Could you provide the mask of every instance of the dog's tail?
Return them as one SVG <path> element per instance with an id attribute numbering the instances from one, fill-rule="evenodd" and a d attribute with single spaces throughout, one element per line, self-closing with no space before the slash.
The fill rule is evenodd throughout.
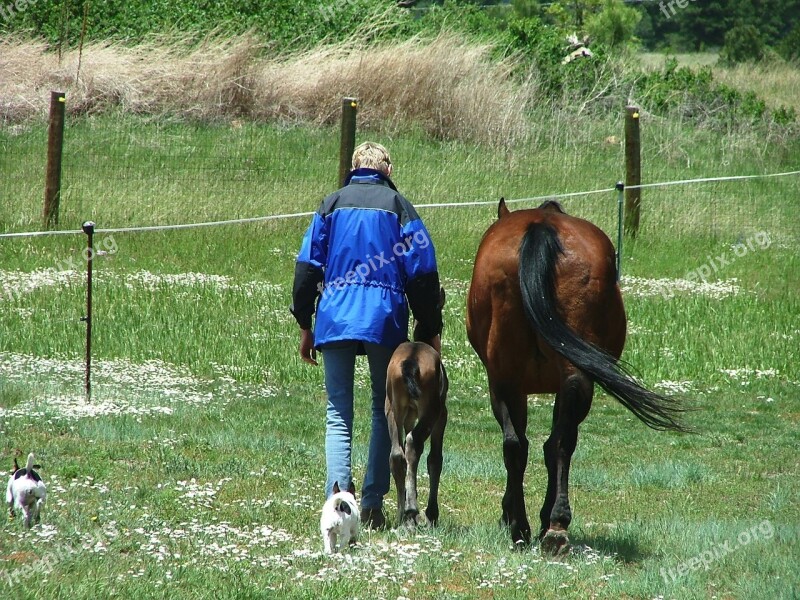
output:
<path id="1" fill-rule="evenodd" d="M 34 454 L 30 452 L 27 458 L 26 469 L 26 475 L 30 475 L 30 474 L 34 467 Z"/>
<path id="2" fill-rule="evenodd" d="M 405 384 L 410 398 L 414 400 L 418 400 L 422 394 L 418 383 L 419 373 L 420 375 L 418 361 L 413 358 L 408 358 L 402 362 L 401 370 L 403 378 Z"/>

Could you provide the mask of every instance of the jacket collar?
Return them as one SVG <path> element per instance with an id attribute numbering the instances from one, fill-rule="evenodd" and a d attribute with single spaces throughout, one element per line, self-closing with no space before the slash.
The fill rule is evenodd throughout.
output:
<path id="1" fill-rule="evenodd" d="M 352 183 L 369 183 L 387 185 L 393 190 L 397 192 L 397 189 L 389 177 L 377 170 L 368 168 L 360 168 L 351 171 L 346 178 L 344 185 L 346 186 Z"/>

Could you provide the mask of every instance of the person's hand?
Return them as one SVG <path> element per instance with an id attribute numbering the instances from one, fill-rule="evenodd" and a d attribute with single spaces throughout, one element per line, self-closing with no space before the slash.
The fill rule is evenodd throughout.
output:
<path id="1" fill-rule="evenodd" d="M 440 334 L 432 338 L 429 344 L 430 345 L 440 354 L 441 354 L 441 336 Z"/>
<path id="2" fill-rule="evenodd" d="M 314 347 L 314 335 L 312 329 L 301 329 L 300 351 L 300 355 L 303 361 L 312 365 L 318 365 L 316 358 L 316 351 Z"/>

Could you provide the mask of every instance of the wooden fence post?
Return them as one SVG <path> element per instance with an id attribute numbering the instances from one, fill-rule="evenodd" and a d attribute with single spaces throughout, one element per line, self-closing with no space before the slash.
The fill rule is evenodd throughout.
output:
<path id="1" fill-rule="evenodd" d="M 639 111 L 638 107 L 632 106 L 627 106 L 625 120 L 625 228 L 625 233 L 635 238 L 638 232 L 640 219 L 641 191 L 639 187 L 630 188 L 641 184 L 641 157 Z"/>
<path id="2" fill-rule="evenodd" d="M 58 225 L 61 184 L 61 170 L 65 114 L 65 92 L 51 91 L 51 97 L 49 121 L 47 159 L 44 206 L 43 213 L 44 227 L 49 228 Z"/>
<path id="3" fill-rule="evenodd" d="M 356 116 L 358 104 L 355 98 L 347 97 L 343 99 L 342 108 L 339 171 L 338 185 L 343 186 L 346 178 L 351 169 L 352 154 L 355 148 L 356 120 Z"/>

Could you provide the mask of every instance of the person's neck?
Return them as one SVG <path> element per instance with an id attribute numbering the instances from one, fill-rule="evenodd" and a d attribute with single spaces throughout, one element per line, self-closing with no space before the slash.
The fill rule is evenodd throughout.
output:
<path id="1" fill-rule="evenodd" d="M 390 178 L 383 172 L 377 169 L 365 168 L 362 167 L 351 171 L 348 175 L 344 185 L 347 185 L 354 180 L 359 181 L 372 180 L 378 182 L 386 182 L 391 188 L 397 190 Z"/>

